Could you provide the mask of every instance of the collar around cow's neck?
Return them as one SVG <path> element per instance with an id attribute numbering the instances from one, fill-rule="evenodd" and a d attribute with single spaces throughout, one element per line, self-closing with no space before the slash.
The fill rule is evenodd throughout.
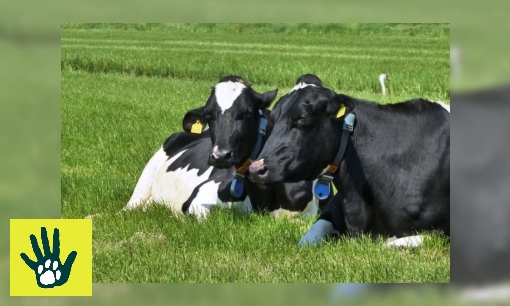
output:
<path id="1" fill-rule="evenodd" d="M 350 113 L 345 116 L 343 124 L 343 129 L 340 147 L 334 160 L 329 166 L 326 172 L 319 176 L 316 184 L 313 189 L 314 196 L 318 199 L 321 200 L 328 198 L 330 191 L 330 185 L 333 178 L 334 173 L 338 170 L 339 165 L 344 155 L 349 137 L 349 133 L 353 131 L 354 127 L 355 115 L 352 113 Z"/>
<path id="2" fill-rule="evenodd" d="M 267 118 L 261 109 L 259 112 L 259 117 L 258 135 L 256 143 L 254 148 L 249 158 L 238 168 L 234 168 L 234 178 L 231 184 L 230 191 L 231 195 L 236 198 L 239 198 L 242 194 L 244 190 L 244 180 L 245 174 L 249 167 L 252 161 L 256 159 L 256 158 L 260 152 L 261 147 L 263 138 L 266 134 L 267 122 Z"/>

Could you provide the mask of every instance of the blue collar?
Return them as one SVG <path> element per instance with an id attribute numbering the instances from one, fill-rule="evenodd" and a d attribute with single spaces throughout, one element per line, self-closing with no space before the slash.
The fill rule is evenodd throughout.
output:
<path id="1" fill-rule="evenodd" d="M 355 116 L 353 113 L 349 113 L 344 119 L 342 137 L 340 147 L 338 152 L 333 162 L 329 166 L 326 172 L 319 176 L 316 184 L 313 189 L 314 196 L 318 199 L 321 200 L 328 198 L 331 189 L 330 188 L 331 182 L 333 178 L 334 173 L 338 170 L 339 165 L 344 155 L 348 141 L 349 135 L 353 130 L 354 126 Z"/>

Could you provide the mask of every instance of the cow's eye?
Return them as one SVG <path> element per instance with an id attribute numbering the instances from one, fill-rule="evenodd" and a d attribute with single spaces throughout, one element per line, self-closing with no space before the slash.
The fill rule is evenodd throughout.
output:
<path id="1" fill-rule="evenodd" d="M 295 118 L 293 125 L 295 127 L 299 129 L 308 129 L 312 127 L 314 121 L 312 116 L 306 113 L 303 113 L 301 114 Z"/>
<path id="2" fill-rule="evenodd" d="M 207 121 L 213 121 L 215 120 L 214 116 L 210 113 L 205 113 L 203 116 L 203 118 Z"/>
<path id="3" fill-rule="evenodd" d="M 248 119 L 252 117 L 252 113 L 249 109 L 248 111 L 242 113 L 237 116 L 236 119 L 239 120 Z"/>
<path id="4" fill-rule="evenodd" d="M 294 122 L 295 124 L 306 121 L 307 120 L 309 116 L 305 113 L 303 113 L 301 114 L 295 118 Z"/>

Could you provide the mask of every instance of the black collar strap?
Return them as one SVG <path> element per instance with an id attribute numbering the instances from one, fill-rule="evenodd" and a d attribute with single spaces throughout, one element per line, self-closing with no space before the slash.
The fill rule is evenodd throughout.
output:
<path id="1" fill-rule="evenodd" d="M 317 199 L 322 200 L 326 199 L 329 195 L 331 182 L 333 179 L 333 175 L 337 170 L 345 152 L 349 136 L 349 134 L 353 131 L 355 116 L 353 113 L 349 113 L 344 119 L 342 137 L 340 147 L 338 152 L 333 162 L 329 166 L 327 170 L 324 174 L 320 175 L 315 186 L 314 185 L 313 191 L 314 195 Z"/>
<path id="2" fill-rule="evenodd" d="M 267 118 L 261 110 L 259 110 L 259 120 L 258 135 L 256 144 L 249 158 L 239 168 L 235 168 L 234 173 L 234 178 L 231 184 L 230 192 L 233 197 L 238 198 L 242 195 L 244 190 L 244 186 L 243 186 L 245 174 L 249 167 L 252 161 L 257 158 L 257 157 L 260 152 L 263 137 L 266 135 Z"/>

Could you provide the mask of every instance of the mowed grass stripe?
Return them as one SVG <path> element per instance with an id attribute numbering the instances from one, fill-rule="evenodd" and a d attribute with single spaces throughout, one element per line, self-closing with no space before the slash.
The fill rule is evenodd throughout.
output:
<path id="1" fill-rule="evenodd" d="M 320 76 L 326 86 L 339 89 L 345 92 L 364 92 L 380 93 L 379 74 L 388 73 L 393 80 L 387 83 L 388 91 L 392 96 L 402 96 L 408 99 L 420 97 L 436 100 L 449 101 L 449 63 L 436 61 L 432 56 L 423 61 L 410 61 L 394 59 L 388 60 L 370 60 L 347 58 L 331 58 L 291 56 L 282 55 L 276 52 L 272 54 L 256 54 L 246 53 L 242 54 L 220 53 L 213 50 L 208 51 L 187 52 L 172 50 L 151 51 L 113 50 L 66 48 L 62 50 L 61 70 L 79 70 L 94 73 L 121 73 L 141 76 L 182 78 L 191 80 L 216 82 L 223 76 L 230 74 L 242 75 L 249 83 L 285 87 L 292 87 L 297 77 L 304 73 L 314 73 Z"/>
<path id="2" fill-rule="evenodd" d="M 277 51 L 296 50 L 300 52 L 304 51 L 317 53 L 332 52 L 356 53 L 386 55 L 394 53 L 405 54 L 436 55 L 442 56 L 449 61 L 449 50 L 415 48 L 409 47 L 405 49 L 394 47 L 380 47 L 366 50 L 368 49 L 361 47 L 355 47 L 348 45 L 340 45 L 335 47 L 329 46 L 319 46 L 284 44 L 256 43 L 242 43 L 203 41 L 181 40 L 172 40 L 160 41 L 156 43 L 148 41 L 139 40 L 106 39 L 76 38 L 62 38 L 63 46 L 69 46 L 73 45 L 82 46 L 97 46 L 112 45 L 117 47 L 126 46 L 136 46 L 141 47 L 150 45 L 154 48 L 161 49 L 176 45 L 183 46 L 227 47 L 232 49 L 249 50 L 259 50 Z"/>
<path id="3" fill-rule="evenodd" d="M 125 50 L 144 51 L 170 51 L 204 53 L 236 54 L 251 55 L 271 55 L 277 52 L 279 56 L 303 57 L 307 58 L 316 57 L 327 59 L 359 59 L 377 61 L 395 60 L 404 61 L 429 61 L 431 60 L 425 57 L 393 56 L 369 55 L 363 55 L 319 52 L 315 53 L 299 52 L 283 52 L 277 49 L 273 50 L 262 51 L 249 49 L 236 50 L 230 49 L 217 49 L 197 48 L 175 47 L 170 48 L 151 46 L 108 45 L 110 46 L 100 45 L 72 44 L 63 44 L 60 46 L 64 49 L 68 48 L 83 49 Z M 435 60 L 437 61 L 449 63 L 449 59 L 439 58 Z"/>
<path id="4" fill-rule="evenodd" d="M 328 36 L 324 35 L 312 36 L 303 36 L 299 35 L 295 36 L 288 36 L 271 34 L 265 35 L 239 35 L 232 39 L 232 35 L 206 35 L 201 33 L 185 35 L 178 33 L 159 32 L 155 33 L 122 32 L 106 35 L 91 33 L 84 34 L 75 32 L 66 33 L 67 31 L 62 34 L 61 42 L 64 42 L 69 39 L 73 39 L 116 41 L 131 41 L 140 42 L 152 45 L 164 44 L 173 41 L 182 41 L 203 43 L 234 44 L 238 44 L 278 46 L 294 46 L 291 48 L 317 48 L 318 50 L 325 49 L 359 48 L 365 52 L 376 52 L 380 48 L 392 48 L 397 49 L 399 53 L 407 50 L 426 51 L 449 52 L 449 40 L 443 39 L 437 39 L 430 41 L 419 40 L 414 37 L 398 37 L 389 39 L 383 36 L 373 36 L 360 38 L 360 36 L 344 36 L 340 35 Z"/>

